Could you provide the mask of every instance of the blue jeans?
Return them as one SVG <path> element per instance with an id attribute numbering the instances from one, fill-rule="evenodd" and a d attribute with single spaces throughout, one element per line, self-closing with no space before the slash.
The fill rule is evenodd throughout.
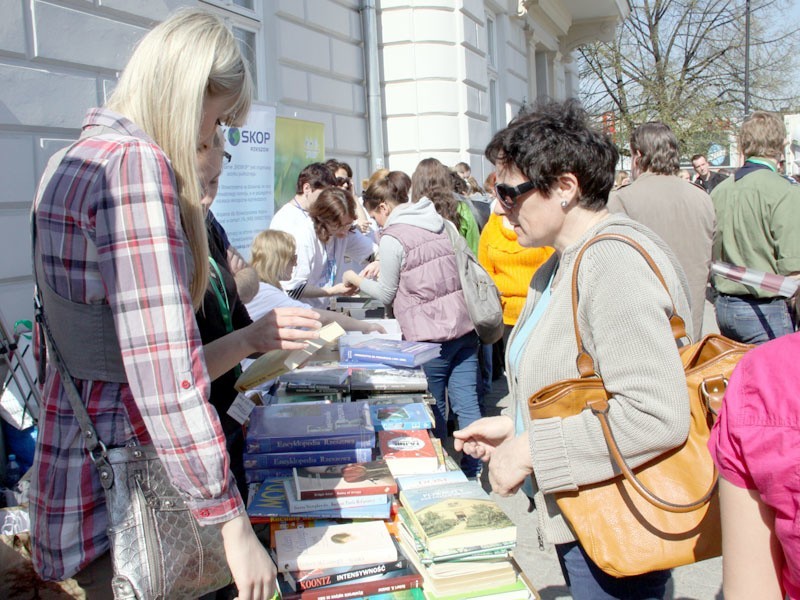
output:
<path id="1" fill-rule="evenodd" d="M 433 412 L 435 417 L 434 432 L 437 438 L 443 441 L 447 438 L 447 403 L 449 399 L 451 409 L 458 419 L 458 427 L 463 428 L 482 417 L 477 393 L 479 376 L 478 353 L 478 335 L 473 331 L 459 338 L 441 343 L 441 355 L 423 365 L 428 382 L 428 388 L 436 401 Z M 475 476 L 480 470 L 481 460 L 464 455 L 461 462 L 462 471 L 469 477 Z"/>
<path id="2" fill-rule="evenodd" d="M 671 578 L 671 571 L 667 570 L 657 571 L 629 577 L 617 578 L 603 572 L 587 555 L 577 541 L 572 543 L 556 545 L 556 550 L 564 577 L 574 600 L 663 600 L 667 585 Z"/>
<path id="3" fill-rule="evenodd" d="M 748 297 L 732 296 L 721 294 L 716 297 L 715 305 L 720 333 L 738 342 L 759 344 L 795 331 L 787 304 L 784 298 L 765 299 L 761 300 Z"/>

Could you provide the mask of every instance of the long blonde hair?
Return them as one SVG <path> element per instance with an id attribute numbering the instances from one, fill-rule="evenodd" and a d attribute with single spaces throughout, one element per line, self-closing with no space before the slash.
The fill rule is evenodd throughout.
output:
<path id="1" fill-rule="evenodd" d="M 251 245 L 251 262 L 260 280 L 275 287 L 280 288 L 280 279 L 282 275 L 293 262 L 296 252 L 296 240 L 290 233 L 278 230 L 265 230 L 256 235 Z"/>
<path id="2" fill-rule="evenodd" d="M 234 36 L 221 19 L 207 12 L 196 9 L 181 9 L 151 31 L 139 42 L 107 104 L 108 108 L 130 119 L 150 136 L 169 158 L 174 172 L 179 196 L 182 225 L 193 256 L 194 268 L 190 289 L 195 310 L 201 305 L 208 281 L 208 245 L 203 213 L 200 203 L 201 195 L 196 160 L 205 97 L 230 97 L 234 104 L 225 119 L 227 125 L 242 125 L 249 110 L 254 89 L 247 64 L 242 56 Z"/>

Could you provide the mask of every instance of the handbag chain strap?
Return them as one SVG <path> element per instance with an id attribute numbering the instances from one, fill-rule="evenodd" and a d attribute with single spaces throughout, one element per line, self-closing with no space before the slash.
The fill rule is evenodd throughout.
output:
<path id="1" fill-rule="evenodd" d="M 672 314 L 670 318 L 671 329 L 676 342 L 683 338 L 688 338 L 685 329 L 685 322 L 677 313 L 670 291 L 662 274 L 650 255 L 641 245 L 631 238 L 620 234 L 607 233 L 596 236 L 588 241 L 577 255 L 572 275 L 572 297 L 573 323 L 579 352 L 576 362 L 581 378 L 598 378 L 602 383 L 602 378 L 595 372 L 594 361 L 585 348 L 579 331 L 577 314 L 578 310 L 578 271 L 581 260 L 586 250 L 596 243 L 609 240 L 625 243 L 637 251 L 646 261 L 670 297 L 672 304 Z M 603 397 L 587 403 L 592 412 L 599 420 L 610 453 L 625 478 L 642 497 L 653 505 L 669 512 L 680 513 L 691 512 L 707 504 L 715 492 L 718 477 L 715 467 L 711 485 L 700 499 L 686 504 L 679 504 L 662 499 L 645 487 L 628 465 L 620 450 L 608 421 L 609 400 L 607 392 Z"/>

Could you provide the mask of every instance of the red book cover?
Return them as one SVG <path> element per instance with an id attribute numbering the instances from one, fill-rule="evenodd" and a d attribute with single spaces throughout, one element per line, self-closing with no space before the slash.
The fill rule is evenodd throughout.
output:
<path id="1" fill-rule="evenodd" d="M 378 431 L 378 438 L 381 455 L 388 465 L 391 472 L 394 476 L 409 475 L 423 473 L 432 473 L 438 471 L 439 463 L 436 451 L 427 430 L 395 430 L 393 431 Z"/>

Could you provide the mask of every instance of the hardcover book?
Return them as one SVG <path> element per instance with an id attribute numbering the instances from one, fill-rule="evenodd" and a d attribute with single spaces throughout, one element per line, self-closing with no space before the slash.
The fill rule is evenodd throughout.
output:
<path id="1" fill-rule="evenodd" d="M 265 480 L 254 495 L 247 508 L 247 512 L 253 522 L 273 520 L 281 518 L 324 519 L 389 519 L 391 514 L 391 499 L 386 499 L 380 504 L 314 510 L 301 513 L 294 513 L 290 510 L 283 478 Z"/>
<path id="2" fill-rule="evenodd" d="M 429 429 L 433 424 L 425 405 L 421 403 L 370 405 L 372 421 L 376 431 L 390 430 Z"/>
<path id="3" fill-rule="evenodd" d="M 513 544 L 516 539 L 516 528 L 500 507 L 496 504 L 476 481 L 469 481 L 465 483 L 456 483 L 440 486 L 404 490 L 400 492 L 400 500 L 414 526 L 421 534 L 426 547 L 433 555 L 447 553 L 466 547 L 482 546 L 486 547 L 503 543 Z"/>
<path id="4" fill-rule="evenodd" d="M 370 565 L 379 562 L 388 562 L 397 560 L 397 549 L 383 521 L 362 521 L 346 524 L 280 531 L 276 532 L 276 552 L 278 569 L 282 572 L 344 566 Z"/>
<path id="5" fill-rule="evenodd" d="M 293 477 L 293 467 L 284 467 L 286 468 L 264 469 L 245 469 L 245 479 L 247 483 L 257 483 L 260 484 L 268 479 Z"/>
<path id="6" fill-rule="evenodd" d="M 451 471 L 445 471 L 433 473 L 415 474 L 396 477 L 397 486 L 399 491 L 427 487 L 445 485 L 453 483 L 464 483 L 468 481 L 462 470 L 455 470 Z"/>
<path id="7" fill-rule="evenodd" d="M 378 431 L 378 443 L 382 457 L 386 462 L 390 470 L 395 477 L 406 475 L 437 472 L 439 468 L 439 460 L 429 434 L 427 430 L 411 430 L 401 431 Z"/>
<path id="8" fill-rule="evenodd" d="M 282 590 L 282 600 L 345 600 L 351 598 L 372 598 L 376 596 L 390 598 L 394 598 L 393 593 L 422 588 L 422 577 L 412 569 L 406 568 L 401 570 L 375 575 L 361 579 L 355 582 L 309 589 L 293 593 L 288 590 Z"/>
<path id="9" fill-rule="evenodd" d="M 365 462 L 372 460 L 372 448 L 352 448 L 347 449 L 316 451 L 292 452 L 244 453 L 244 469 L 263 469 L 286 468 L 313 466 L 323 466 Z"/>
<path id="10" fill-rule="evenodd" d="M 394 368 L 374 363 L 372 367 L 360 366 L 351 369 L 351 391 L 381 391 L 404 392 L 427 392 L 427 379 L 422 368 Z"/>
<path id="11" fill-rule="evenodd" d="M 302 500 L 298 498 L 294 479 L 284 479 L 284 489 L 290 512 L 296 514 L 325 510 L 339 510 L 346 508 L 377 505 L 386 508 L 387 516 L 391 506 L 391 498 L 386 494 L 369 494 L 306 499 Z"/>
<path id="12" fill-rule="evenodd" d="M 337 567 L 326 569 L 316 569 L 300 571 L 290 571 L 283 574 L 285 581 L 296 591 L 300 591 L 317 588 L 335 586 L 347 583 L 356 583 L 366 578 L 408 569 L 408 560 L 398 552 L 398 560 L 354 567 L 350 566 Z"/>
<path id="13" fill-rule="evenodd" d="M 340 359 L 343 363 L 352 362 L 373 362 L 402 367 L 417 367 L 439 356 L 441 349 L 441 345 L 437 343 L 386 339 L 375 339 L 355 340 L 349 338 L 340 340 L 339 345 Z"/>
<path id="14" fill-rule="evenodd" d="M 338 364 L 338 362 L 327 361 L 325 362 L 310 362 L 297 370 L 285 373 L 279 377 L 279 381 L 295 385 L 314 386 L 329 386 L 335 388 L 339 388 L 346 385 L 349 372 L 348 368 Z"/>
<path id="15" fill-rule="evenodd" d="M 316 498 L 377 494 L 393 494 L 397 492 L 397 485 L 384 459 L 362 463 L 356 463 L 323 469 L 305 468 L 297 468 L 294 472 L 294 480 L 298 498 L 302 500 Z"/>
<path id="16" fill-rule="evenodd" d="M 362 401 L 339 403 L 310 402 L 272 405 L 255 408 L 252 412 L 246 438 L 245 452 L 256 453 L 332 450 L 354 448 L 372 448 L 375 444 L 375 436 L 367 402 Z"/>

